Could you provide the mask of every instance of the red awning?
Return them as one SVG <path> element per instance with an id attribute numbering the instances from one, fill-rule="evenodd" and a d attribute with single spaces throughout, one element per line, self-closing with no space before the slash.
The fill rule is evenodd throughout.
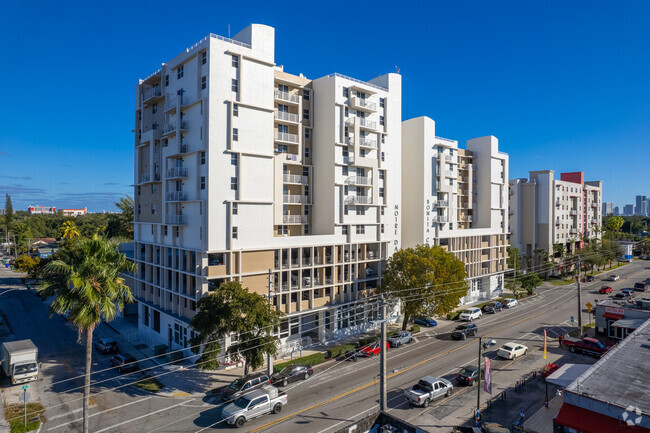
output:
<path id="1" fill-rule="evenodd" d="M 618 314 L 607 312 L 603 314 L 603 317 L 608 318 L 608 319 L 619 320 L 623 318 L 624 317 L 622 314 Z"/>
<path id="2" fill-rule="evenodd" d="M 626 433 L 639 432 L 638 428 L 633 426 L 631 427 L 615 418 L 611 417 L 579 407 L 564 403 L 554 421 L 558 424 L 580 431 L 582 433 L 594 433 L 611 432 Z"/>

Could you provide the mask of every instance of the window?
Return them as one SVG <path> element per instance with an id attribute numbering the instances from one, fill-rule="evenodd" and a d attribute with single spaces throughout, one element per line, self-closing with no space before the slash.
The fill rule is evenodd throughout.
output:
<path id="1" fill-rule="evenodd" d="M 306 223 L 304 226 L 304 234 L 307 235 L 309 234 L 309 227 Z"/>
<path id="2" fill-rule="evenodd" d="M 384 189 L 385 188 L 381 187 L 379 189 L 379 197 L 383 198 L 384 196 Z"/>
<path id="3" fill-rule="evenodd" d="M 349 208 L 346 204 L 344 207 L 344 215 L 348 215 L 349 209 Z"/>
<path id="4" fill-rule="evenodd" d="M 278 228 L 278 235 L 287 235 L 288 233 L 288 226 L 283 225 L 279 225 Z"/>
<path id="5" fill-rule="evenodd" d="M 239 66 L 239 57 L 236 55 L 232 55 L 232 66 L 236 68 L 240 67 Z"/>
<path id="6" fill-rule="evenodd" d="M 379 101 L 379 106 L 382 108 L 386 107 L 385 106 L 385 98 L 380 98 Z"/>
<path id="7" fill-rule="evenodd" d="M 384 232 L 384 224 L 381 224 L 380 228 L 382 235 Z"/>
<path id="8" fill-rule="evenodd" d="M 233 226 L 232 229 L 232 237 L 233 239 L 237 239 L 238 237 L 238 228 L 237 226 Z"/>
<path id="9" fill-rule="evenodd" d="M 231 154 L 231 165 L 237 166 L 238 164 L 238 154 Z"/>
<path id="10" fill-rule="evenodd" d="M 232 132 L 233 141 L 238 141 L 238 128 L 233 128 L 233 134 Z"/>
<path id="11" fill-rule="evenodd" d="M 305 216 L 309 215 L 309 208 L 310 207 L 306 206 L 304 208 L 304 215 L 307 215 Z"/>
<path id="12" fill-rule="evenodd" d="M 206 178 L 205 176 L 201 176 L 200 181 L 200 188 L 201 190 L 205 190 L 206 186 Z"/>
<path id="13" fill-rule="evenodd" d="M 342 91 L 343 95 L 343 97 L 347 98 L 349 96 L 349 92 L 348 88 L 344 87 Z"/>
<path id="14" fill-rule="evenodd" d="M 231 86 L 231 90 L 234 92 L 238 92 L 238 80 L 236 79 L 232 79 Z"/>
<path id="15" fill-rule="evenodd" d="M 346 197 L 349 193 L 349 187 L 350 186 L 346 185 L 344 187 L 344 194 Z"/>
<path id="16" fill-rule="evenodd" d="M 232 214 L 234 215 L 238 215 L 238 205 L 237 203 L 233 203 L 232 206 Z"/>
<path id="17" fill-rule="evenodd" d="M 384 216 L 385 210 L 383 206 L 381 209 L 381 216 Z"/>
<path id="18" fill-rule="evenodd" d="M 156 214 L 157 208 L 156 204 L 154 204 L 156 203 L 152 204 L 151 210 L 151 214 L 154 215 Z"/>
<path id="19" fill-rule="evenodd" d="M 201 60 L 202 64 L 206 64 L 207 62 L 207 52 L 205 51 L 203 52 L 202 52 L 201 56 Z"/>
<path id="20" fill-rule="evenodd" d="M 155 103 L 153 104 L 152 105 L 152 114 L 156 114 L 158 110 L 158 105 L 159 104 Z"/>
<path id="21" fill-rule="evenodd" d="M 310 92 L 307 90 L 303 90 L 303 99 L 305 100 L 309 100 L 310 98 Z"/>
<path id="22" fill-rule="evenodd" d="M 342 169 L 342 175 L 344 176 L 348 176 L 349 174 L 348 166 L 343 166 Z"/>
<path id="23" fill-rule="evenodd" d="M 157 186 L 156 184 L 152 184 L 151 187 L 151 194 L 155 194 L 157 190 Z"/>
<path id="24" fill-rule="evenodd" d="M 137 211 L 138 214 L 142 213 L 141 212 L 141 206 L 142 205 L 138 204 Z"/>
<path id="25" fill-rule="evenodd" d="M 349 115 L 349 111 L 348 107 L 345 107 L 345 117 L 348 117 Z"/>
<path id="26" fill-rule="evenodd" d="M 200 164 L 203 165 L 206 163 L 206 153 L 205 151 L 201 151 L 200 154 Z"/>
<path id="27" fill-rule="evenodd" d="M 384 116 L 379 116 L 379 124 L 383 126 L 384 124 L 385 126 L 385 120 Z"/>
<path id="28" fill-rule="evenodd" d="M 203 90 L 207 88 L 207 78 L 206 76 L 202 76 L 201 81 L 201 89 Z"/>
<path id="29" fill-rule="evenodd" d="M 184 75 L 184 66 L 180 66 L 177 70 L 177 79 L 181 79 Z"/>
<path id="30" fill-rule="evenodd" d="M 361 206 L 356 208 L 356 214 L 359 215 L 364 215 L 366 214 L 366 210 L 365 207 Z"/>
<path id="31" fill-rule="evenodd" d="M 309 120 L 310 116 L 310 113 L 308 109 L 304 109 L 303 112 L 303 119 L 308 120 Z"/>
<path id="32" fill-rule="evenodd" d="M 385 176 L 385 171 L 383 170 L 379 170 L 379 178 L 380 180 L 384 180 Z"/>
<path id="33" fill-rule="evenodd" d="M 365 226 L 363 225 L 357 225 L 356 228 L 356 234 L 365 234 Z"/>
<path id="34" fill-rule="evenodd" d="M 237 177 L 231 177 L 231 190 L 237 190 L 238 188 L 238 182 Z"/>
<path id="35" fill-rule="evenodd" d="M 141 188 L 139 185 L 137 188 L 137 195 L 139 196 L 141 193 Z"/>
<path id="36" fill-rule="evenodd" d="M 305 147 L 304 150 L 304 154 L 305 158 L 309 158 L 310 156 L 310 151 L 309 147 Z"/>
<path id="37" fill-rule="evenodd" d="M 385 153 L 383 152 L 381 152 L 381 161 L 385 161 Z"/>
<path id="38" fill-rule="evenodd" d="M 385 144 L 385 135 L 382 134 L 381 137 L 381 143 L 384 144 Z"/>
<path id="39" fill-rule="evenodd" d="M 169 74 L 165 75 L 165 86 L 169 86 L 169 75 L 167 75 Z"/>
<path id="40" fill-rule="evenodd" d="M 234 117 L 238 117 L 238 112 L 239 108 L 238 104 L 234 104 L 233 107 L 233 115 Z"/>
<path id="41" fill-rule="evenodd" d="M 342 226 L 342 234 L 344 235 L 348 235 L 348 226 Z"/>

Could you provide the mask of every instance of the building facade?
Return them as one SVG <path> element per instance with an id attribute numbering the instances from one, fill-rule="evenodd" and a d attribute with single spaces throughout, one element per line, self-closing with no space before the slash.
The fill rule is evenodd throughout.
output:
<path id="1" fill-rule="evenodd" d="M 56 207 L 38 206 L 39 205 L 35 206 L 30 205 L 29 207 L 28 205 L 28 214 L 54 214 L 57 212 Z"/>
<path id="2" fill-rule="evenodd" d="M 419 244 L 440 245 L 466 264 L 470 289 L 460 303 L 468 303 L 500 295 L 503 290 L 507 242 L 507 205 L 508 155 L 498 150 L 498 140 L 492 136 L 476 138 L 468 141 L 465 149 L 459 148 L 457 141 L 435 136 L 435 122 L 427 117 L 419 117 L 402 122 L 402 198 L 403 210 L 402 243 L 404 247 L 411 247 Z"/>
<path id="3" fill-rule="evenodd" d="M 641 216 L 648 216 L 648 200 L 646 196 L 638 195 L 636 197 L 636 201 L 635 214 Z"/>
<path id="4" fill-rule="evenodd" d="M 562 244 L 568 252 L 572 252 L 582 247 L 584 239 L 600 239 L 602 223 L 602 181 L 584 181 L 584 172 L 562 173 L 559 179 L 555 179 L 553 170 L 531 171 L 529 179 L 515 179 L 509 181 L 509 222 L 511 235 L 510 240 L 513 247 L 519 248 L 521 255 L 534 257 L 536 251 L 543 250 L 550 254 L 554 251 L 553 244 Z"/>
<path id="5" fill-rule="evenodd" d="M 304 338 L 323 341 L 366 330 L 379 315 L 375 294 L 385 259 L 401 246 L 401 76 L 391 73 L 366 82 L 335 74 L 313 80 L 300 75 L 292 75 L 274 64 L 274 28 L 253 24 L 230 39 L 211 34 L 175 57 L 136 86 L 135 138 L 135 238 L 134 259 L 138 266 L 132 285 L 139 304 L 139 328 L 155 344 L 164 343 L 175 349 L 187 347 L 192 334 L 189 324 L 199 299 L 224 282 L 236 280 L 254 292 L 270 297 L 273 307 L 286 314 L 279 332 L 283 341 Z"/>
<path id="6" fill-rule="evenodd" d="M 602 216 L 614 215 L 614 210 L 613 203 L 611 202 L 603 202 L 602 207 Z"/>
<path id="7" fill-rule="evenodd" d="M 635 205 L 631 204 L 626 204 L 628 205 L 624 205 L 623 211 L 623 215 L 626 216 L 631 216 L 635 214 Z"/>
<path id="8" fill-rule="evenodd" d="M 70 216 L 74 217 L 75 216 L 86 215 L 87 213 L 87 208 L 85 207 L 81 209 L 61 209 L 62 214 L 65 216 Z"/>

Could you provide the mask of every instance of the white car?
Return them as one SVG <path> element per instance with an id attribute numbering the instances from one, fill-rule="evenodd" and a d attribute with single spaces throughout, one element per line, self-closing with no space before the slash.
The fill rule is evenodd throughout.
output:
<path id="1" fill-rule="evenodd" d="M 609 281 L 618 281 L 620 278 L 620 276 L 616 275 L 612 275 L 609 277 Z"/>
<path id="2" fill-rule="evenodd" d="M 507 298 L 502 301 L 502 305 L 506 308 L 511 308 L 517 306 L 518 304 L 517 300 L 513 298 Z"/>
<path id="3" fill-rule="evenodd" d="M 480 308 L 471 308 L 465 310 L 459 315 L 459 319 L 465 321 L 471 321 L 479 318 L 482 317 L 482 312 Z"/>
<path id="4" fill-rule="evenodd" d="M 524 345 L 514 342 L 508 342 L 498 349 L 497 355 L 502 358 L 515 360 L 519 356 L 525 355 L 528 348 Z"/>

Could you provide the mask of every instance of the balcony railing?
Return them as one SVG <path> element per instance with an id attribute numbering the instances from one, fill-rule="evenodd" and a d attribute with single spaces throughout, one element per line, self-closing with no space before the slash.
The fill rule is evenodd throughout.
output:
<path id="1" fill-rule="evenodd" d="M 364 118 L 360 118 L 359 121 L 360 126 L 371 129 L 376 129 L 377 125 L 376 121 L 372 121 Z"/>
<path id="2" fill-rule="evenodd" d="M 294 134 L 287 133 L 281 132 L 276 131 L 275 136 L 275 140 L 277 141 L 281 141 L 293 143 L 298 143 L 299 139 L 298 135 Z"/>
<path id="3" fill-rule="evenodd" d="M 446 223 L 447 221 L 447 217 L 445 216 L 438 216 L 437 218 L 437 222 L 440 223 Z"/>
<path id="4" fill-rule="evenodd" d="M 284 174 L 283 177 L 283 181 L 289 183 L 303 184 L 304 185 L 308 184 L 308 177 L 299 175 Z"/>
<path id="5" fill-rule="evenodd" d="M 296 162 L 300 161 L 300 159 L 299 155 L 286 152 L 282 152 L 285 156 L 286 154 L 286 160 L 291 161 L 296 161 Z"/>
<path id="6" fill-rule="evenodd" d="M 598 219 L 594 218 L 593 218 L 590 220 L 591 224 L 597 224 L 599 223 Z"/>
<path id="7" fill-rule="evenodd" d="M 185 167 L 174 167 L 167 170 L 167 178 L 183 178 L 187 177 L 188 173 L 188 169 Z"/>
<path id="8" fill-rule="evenodd" d="M 559 219 L 557 220 L 556 221 L 555 225 L 557 226 L 561 225 L 561 221 Z"/>
<path id="9" fill-rule="evenodd" d="M 359 204 L 372 204 L 372 197 L 364 196 L 349 196 L 345 198 L 345 204 L 350 204 L 354 205 Z"/>
<path id="10" fill-rule="evenodd" d="M 283 203 L 288 203 L 303 204 L 308 203 L 308 197 L 304 195 L 283 195 Z"/>
<path id="11" fill-rule="evenodd" d="M 303 224 L 307 223 L 307 216 L 303 215 L 283 215 L 283 224 Z"/>
<path id="12" fill-rule="evenodd" d="M 349 99 L 353 107 L 360 107 L 367 110 L 376 111 L 377 104 L 374 102 L 357 97 L 353 97 Z"/>
<path id="13" fill-rule="evenodd" d="M 361 139 L 360 140 L 360 146 L 373 148 L 377 148 L 377 142 L 378 141 L 369 139 L 363 138 Z"/>
<path id="14" fill-rule="evenodd" d="M 294 103 L 298 103 L 300 98 L 299 99 L 299 95 L 295 94 L 291 94 L 287 92 L 276 90 L 275 93 L 275 99 L 277 99 Z"/>
<path id="15" fill-rule="evenodd" d="M 290 122 L 297 123 L 299 122 L 299 118 L 297 114 L 290 113 L 286 112 L 285 112 L 280 111 L 276 112 L 276 119 Z"/>
<path id="16" fill-rule="evenodd" d="M 451 170 L 445 170 L 445 176 L 450 177 L 451 177 L 455 176 L 455 172 Z"/>
<path id="17" fill-rule="evenodd" d="M 177 123 L 176 122 L 172 122 L 172 123 L 165 124 L 164 129 L 164 133 L 167 134 L 176 131 L 177 127 Z M 187 122 L 185 121 L 181 121 L 180 124 L 180 129 L 183 130 L 187 130 Z"/>
<path id="18" fill-rule="evenodd" d="M 164 111 L 167 112 L 177 108 L 179 101 L 181 106 L 187 105 L 190 101 L 189 97 L 184 95 L 177 95 L 171 96 L 167 94 L 164 105 Z"/>
<path id="19" fill-rule="evenodd" d="M 167 201 L 187 201 L 187 193 L 184 191 L 174 191 L 167 194 Z"/>
<path id="20" fill-rule="evenodd" d="M 571 228 L 569 232 L 569 233 L 573 235 L 574 234 L 578 234 L 578 230 L 575 228 Z"/>
<path id="21" fill-rule="evenodd" d="M 570 213 L 570 215 L 574 216 L 578 215 L 578 212 L 576 210 L 572 210 L 568 213 Z"/>
<path id="22" fill-rule="evenodd" d="M 446 200 L 437 200 L 435 203 L 436 206 L 439 207 L 447 207 L 449 206 L 449 202 Z"/>
<path id="23" fill-rule="evenodd" d="M 349 164 L 354 164 L 355 162 L 355 155 L 353 154 L 348 154 L 348 155 L 343 157 L 343 159 L 344 163 Z"/>
<path id="24" fill-rule="evenodd" d="M 146 173 L 147 174 L 141 174 L 140 179 L 140 183 L 144 183 L 149 182 L 151 178 L 150 174 Z"/>
<path id="25" fill-rule="evenodd" d="M 186 215 L 178 214 L 176 215 L 167 215 L 165 221 L 166 224 L 171 225 L 186 225 L 187 223 Z"/>
<path id="26" fill-rule="evenodd" d="M 351 176 L 346 179 L 345 183 L 349 185 L 371 185 L 374 183 L 373 182 L 372 178 L 368 177 L 356 176 Z"/>
<path id="27" fill-rule="evenodd" d="M 158 98 L 162 96 L 161 89 L 158 87 L 152 87 L 154 88 L 147 89 L 144 91 L 143 98 L 145 102 L 149 100 L 154 98 Z"/>

